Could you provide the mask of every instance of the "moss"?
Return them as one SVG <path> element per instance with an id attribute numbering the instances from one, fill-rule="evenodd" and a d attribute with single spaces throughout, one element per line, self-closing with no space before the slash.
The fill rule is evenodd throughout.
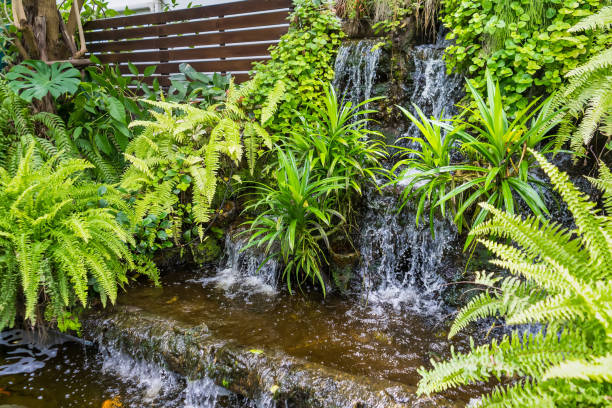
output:
<path id="1" fill-rule="evenodd" d="M 213 263 L 219 259 L 222 254 L 222 248 L 217 238 L 211 236 L 207 236 L 203 242 L 198 242 L 194 243 L 189 246 L 192 256 L 194 264 L 201 265 Z"/>

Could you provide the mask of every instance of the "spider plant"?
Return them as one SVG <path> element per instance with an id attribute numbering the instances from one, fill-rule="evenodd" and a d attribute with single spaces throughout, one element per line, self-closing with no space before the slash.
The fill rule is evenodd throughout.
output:
<path id="1" fill-rule="evenodd" d="M 379 132 L 369 130 L 367 126 L 372 121 L 366 115 L 376 112 L 367 108 L 368 104 L 381 98 L 372 98 L 353 106 L 352 102 L 339 99 L 333 87 L 330 83 L 325 89 L 322 107 L 312 106 L 314 114 L 301 117 L 302 123 L 286 142 L 286 146 L 294 152 L 301 162 L 309 160 L 312 172 L 321 177 L 339 177 L 344 189 L 336 190 L 338 202 L 348 207 L 346 214 L 350 212 L 352 193 L 362 194 L 361 180 L 369 180 L 372 184 L 377 185 L 377 176 L 384 173 L 379 161 L 387 156 L 384 143 L 379 140 L 382 136 Z"/>
<path id="2" fill-rule="evenodd" d="M 427 120 L 423 114 L 417 111 L 420 120 L 403 110 L 424 136 L 415 140 L 422 150 L 407 150 L 414 156 L 402 163 L 409 166 L 403 174 L 418 172 L 407 186 L 403 195 L 405 200 L 415 195 L 419 196 L 418 215 L 422 214 L 425 201 L 430 200 L 430 222 L 434 212 L 432 207 L 439 207 L 443 215 L 448 202 L 453 209 L 454 221 L 461 231 L 462 226 L 475 226 L 484 221 L 489 213 L 487 206 L 472 210 L 476 203 L 482 201 L 513 214 L 516 206 L 516 198 L 520 197 L 534 214 L 541 216 L 549 213 L 539 192 L 533 185 L 543 186 L 542 182 L 533 176 L 529 171 L 533 164 L 533 156 L 526 154 L 527 149 L 541 145 L 542 152 L 547 152 L 552 143 L 545 143 L 549 132 L 559 123 L 561 115 L 557 112 L 551 112 L 549 98 L 538 104 L 537 99 L 518 112 L 512 120 L 506 114 L 499 85 L 487 73 L 487 99 L 483 98 L 469 81 L 468 88 L 476 102 L 476 109 L 464 108 L 464 112 L 452 121 Z M 462 163 L 454 164 L 450 162 L 449 151 L 454 141 L 468 158 Z M 449 134 L 445 140 L 442 136 L 442 128 Z M 472 241 L 472 237 L 468 237 L 466 248 Z M 470 121 L 462 119 L 470 116 Z M 465 216 L 472 211 L 471 217 Z"/>
<path id="3" fill-rule="evenodd" d="M 415 197 L 418 201 L 416 207 L 416 224 L 418 225 L 428 203 L 429 205 L 429 219 L 432 236 L 434 232 L 433 224 L 436 206 L 440 198 L 444 196 L 456 186 L 460 179 L 459 173 L 479 170 L 474 166 L 459 164 L 451 165 L 451 151 L 456 140 L 456 133 L 452 131 L 445 135 L 439 120 L 433 116 L 429 120 L 417 105 L 412 104 L 417 116 L 402 107 L 398 106 L 402 113 L 414 124 L 422 135 L 415 137 L 411 136 L 399 138 L 411 142 L 408 147 L 398 146 L 399 153 L 406 158 L 398 161 L 390 172 L 395 173 L 399 168 L 403 168 L 398 177 L 391 181 L 391 185 L 403 185 L 404 189 L 402 193 L 400 210 Z M 445 216 L 447 205 L 443 202 L 439 205 L 440 215 Z M 456 209 L 452 208 L 453 214 Z"/>
<path id="4" fill-rule="evenodd" d="M 341 177 L 333 177 L 317 179 L 313 177 L 309 157 L 301 167 L 291 151 L 286 152 L 277 149 L 279 167 L 276 174 L 277 184 L 272 186 L 256 184 L 256 198 L 246 206 L 245 211 L 258 213 L 255 219 L 245 222 L 249 227 L 250 238 L 244 249 L 252 247 L 265 247 L 266 258 L 261 266 L 273 258 L 281 258 L 285 266 L 283 276 L 291 293 L 294 281 L 301 285 L 306 279 L 311 278 L 313 283 L 318 280 L 325 294 L 325 287 L 320 268 L 326 261 L 322 248 L 322 241 L 329 247 L 328 235 L 333 231 L 332 225 L 344 222 L 344 217 L 335 210 L 332 191 L 343 188 Z"/>

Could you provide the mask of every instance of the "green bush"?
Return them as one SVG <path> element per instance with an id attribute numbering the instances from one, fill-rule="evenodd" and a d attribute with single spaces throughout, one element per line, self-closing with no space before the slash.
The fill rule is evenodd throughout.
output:
<path id="1" fill-rule="evenodd" d="M 326 259 L 321 248 L 324 242 L 329 245 L 328 234 L 334 223 L 344 223 L 342 215 L 333 209 L 337 204 L 333 199 L 332 191 L 343 188 L 343 180 L 339 177 L 329 177 L 317 178 L 312 176 L 310 159 L 308 157 L 301 166 L 289 150 L 286 154 L 278 148 L 278 170 L 276 174 L 276 185 L 269 186 L 261 184 L 256 185 L 257 198 L 248 203 L 245 212 L 260 211 L 255 219 L 246 223 L 250 228 L 247 232 L 251 234 L 245 249 L 253 246 L 264 247 L 268 256 L 264 263 L 274 257 L 281 258 L 285 266 L 283 274 L 290 292 L 295 281 L 299 285 L 309 278 L 319 282 L 325 293 L 325 287 L 321 270 Z"/>
<path id="2" fill-rule="evenodd" d="M 129 209 L 119 193 L 111 187 L 82 181 L 82 173 L 92 165 L 82 160 L 72 159 L 60 162 L 57 156 L 39 165 L 34 158 L 35 147 L 33 143 L 26 152 L 13 176 L 4 168 L 0 168 L 0 330 L 14 325 L 20 300 L 24 298 L 23 318 L 34 326 L 42 313 L 41 306 L 46 306 L 45 317 L 57 320 L 60 327 L 75 327 L 64 320 L 71 319 L 70 309 L 79 304 L 86 307 L 92 287 L 104 305 L 109 300 L 114 303 L 118 288 L 127 282 L 127 271 L 134 270 L 149 275 L 152 279 L 157 280 L 157 270 L 148 263 L 138 267 L 126 244 L 134 239 L 117 221 L 117 215 L 129 216 Z"/>
<path id="3" fill-rule="evenodd" d="M 225 102 L 202 109 L 190 105 L 166 102 L 144 101 L 152 107 L 149 112 L 153 120 L 131 122 L 130 127 L 143 127 L 142 131 L 127 147 L 125 157 L 131 164 L 122 178 L 121 184 L 126 190 L 136 192 L 135 207 L 136 219 L 142 219 L 153 214 L 159 220 L 162 214 L 170 215 L 176 237 L 181 228 L 182 221 L 188 218 L 193 220 L 199 236 L 203 239 L 203 225 L 211 220 L 213 203 L 224 158 L 238 167 L 244 157 L 253 172 L 258 151 L 262 144 L 271 149 L 273 141 L 272 137 L 263 127 L 262 122 L 256 121 L 252 114 L 242 109 L 240 101 L 253 91 L 254 82 L 250 81 L 238 88 L 231 82 Z M 262 109 L 261 120 L 265 123 L 274 113 L 276 105 L 284 88 L 280 81 L 266 100 Z"/>
<path id="4" fill-rule="evenodd" d="M 612 44 L 612 34 L 595 34 L 586 32 L 580 35 L 572 35 L 567 31 L 582 18 L 596 12 L 606 4 L 606 0 L 485 0 L 450 0 L 443 3 L 442 22 L 452 32 L 447 36 L 455 42 L 446 49 L 445 58 L 449 70 L 455 69 L 475 80 L 476 88 L 481 91 L 486 88 L 485 70 L 490 70 L 494 80 L 498 81 L 505 94 L 504 99 L 505 106 L 511 116 L 528 105 L 532 96 L 556 90 L 562 82 L 562 76 Z"/>
<path id="5" fill-rule="evenodd" d="M 503 96 L 498 83 L 494 83 L 491 76 L 487 74 L 487 96 L 486 100 L 469 81 L 468 88 L 476 104 L 476 110 L 466 109 L 462 115 L 449 122 L 430 121 L 423 117 L 421 123 L 413 115 L 407 115 L 420 129 L 426 139 L 418 138 L 423 152 L 397 164 L 409 167 L 395 182 L 409 181 L 403 193 L 404 204 L 414 195 L 420 195 L 417 214 L 422 214 L 425 201 L 430 202 L 430 215 L 433 216 L 434 208 L 439 207 L 443 216 L 447 205 L 454 215 L 454 220 L 460 229 L 464 225 L 473 227 L 485 220 L 489 213 L 488 207 L 476 209 L 470 219 L 465 216 L 471 211 L 477 202 L 484 200 L 495 207 L 514 213 L 518 196 L 538 216 L 549 213 L 535 185 L 545 186 L 529 172 L 534 163 L 525 150 L 540 145 L 544 152 L 548 150 L 546 140 L 550 131 L 560 120 L 560 114 L 550 111 L 551 98 L 537 105 L 537 99 L 515 113 L 515 118 L 511 120 L 504 109 Z M 452 143 L 456 141 L 466 158 L 463 163 L 453 164 L 448 158 Z M 439 127 L 449 131 L 448 140 L 443 142 Z M 472 121 L 468 122 L 462 118 L 468 113 L 472 115 Z M 407 154 L 414 154 L 413 149 L 407 149 Z M 472 238 L 468 238 L 466 246 L 470 244 Z"/>
<path id="6" fill-rule="evenodd" d="M 289 131 L 295 118 L 295 110 L 304 111 L 312 101 L 319 101 L 324 91 L 324 84 L 334 79 L 335 58 L 343 36 L 339 20 L 330 9 L 328 2 L 321 0 L 295 0 L 295 9 L 290 18 L 289 32 L 282 37 L 277 45 L 271 48 L 271 59 L 265 63 L 256 64 L 254 68 L 256 87 L 255 92 L 244 102 L 256 115 L 260 115 L 260 108 L 267 96 L 280 80 L 285 83 L 285 92 L 276 117 L 267 124 L 274 132 Z"/>
<path id="7" fill-rule="evenodd" d="M 472 340 L 470 353 L 456 353 L 446 362 L 432 362 L 432 370 L 419 369 L 422 376 L 417 392 L 427 394 L 481 381 L 502 380 L 504 384 L 482 398 L 477 405 L 495 407 L 609 407 L 612 388 L 612 241 L 610 233 L 612 229 L 612 173 L 602 164 L 599 180 L 590 181 L 602 189 L 606 214 L 596 210 L 596 203 L 591 201 L 570 182 L 568 176 L 550 164 L 539 154 L 532 151 L 556 190 L 564 200 L 574 217 L 575 228 L 567 229 L 557 223 L 533 217 L 526 218 L 501 211 L 488 204 L 481 205 L 493 214 L 492 219 L 476 227 L 471 234 L 498 258 L 492 264 L 509 271 L 511 276 L 482 273 L 477 275 L 476 283 L 487 289 L 474 298 L 459 312 L 449 333 L 450 338 L 470 323 L 488 317 L 501 317 L 510 325 L 535 325 L 536 333 L 520 329 L 484 345 L 476 346 Z M 500 237 L 500 243 L 485 237 Z"/>

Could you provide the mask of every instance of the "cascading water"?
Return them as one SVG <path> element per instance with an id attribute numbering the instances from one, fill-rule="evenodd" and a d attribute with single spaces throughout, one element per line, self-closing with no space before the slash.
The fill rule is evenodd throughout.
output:
<path id="1" fill-rule="evenodd" d="M 239 293 L 247 297 L 253 293 L 271 295 L 276 294 L 276 284 L 278 276 L 279 266 L 278 262 L 272 259 L 262 266 L 266 256 L 260 251 L 254 248 L 250 248 L 244 251 L 243 250 L 247 242 L 246 238 L 232 240 L 232 234 L 226 234 L 224 260 L 220 265 L 215 276 L 205 278 L 200 281 L 205 285 L 213 284 L 224 290 L 229 297 Z"/>
<path id="2" fill-rule="evenodd" d="M 373 40 L 363 40 L 344 43 L 341 47 L 338 52 L 335 65 L 335 78 L 333 84 L 346 101 L 350 101 L 354 105 L 363 102 L 371 97 L 376 78 L 376 74 L 382 52 L 381 47 L 376 47 L 377 41 Z"/>
<path id="3" fill-rule="evenodd" d="M 418 228 L 415 223 L 415 213 L 409 209 L 397 213 L 399 204 L 396 196 L 387 191 L 383 195 L 371 191 L 366 199 L 367 207 L 363 215 L 360 250 L 363 258 L 357 274 L 362 278 L 369 302 L 391 304 L 394 308 L 411 307 L 419 311 L 430 313 L 441 305 L 440 295 L 446 283 L 442 275 L 443 270 L 449 266 L 449 254 L 456 244 L 457 234 L 456 229 L 450 221 L 434 219 L 435 238 L 431 236 L 428 219 L 421 219 L 421 224 Z M 433 115 L 439 118 L 447 118 L 456 112 L 454 105 L 461 97 L 462 81 L 460 77 L 447 75 L 445 63 L 442 59 L 444 44 L 439 40 L 437 44 L 416 46 L 413 51 L 414 69 L 410 94 L 410 102 L 418 106 L 427 116 Z M 418 136 L 418 129 L 412 124 L 403 136 Z"/>

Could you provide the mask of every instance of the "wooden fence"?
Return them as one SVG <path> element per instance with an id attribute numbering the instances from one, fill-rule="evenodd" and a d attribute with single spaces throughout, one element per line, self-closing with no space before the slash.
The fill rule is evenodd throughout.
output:
<path id="1" fill-rule="evenodd" d="M 127 77 L 131 75 L 127 62 L 134 64 L 142 75 L 145 68 L 153 65 L 158 67 L 154 76 L 138 78 L 150 83 L 157 77 L 161 86 L 170 86 L 169 75 L 179 72 L 179 65 L 184 62 L 189 63 L 196 70 L 207 73 L 231 73 L 238 82 L 246 80 L 254 62 L 269 59 L 268 47 L 278 42 L 279 38 L 288 31 L 288 18 L 292 0 L 243 0 L 236 2 L 156 13 L 152 13 L 95 20 L 84 25 L 87 50 L 105 63 L 119 64 L 121 70 Z"/>

